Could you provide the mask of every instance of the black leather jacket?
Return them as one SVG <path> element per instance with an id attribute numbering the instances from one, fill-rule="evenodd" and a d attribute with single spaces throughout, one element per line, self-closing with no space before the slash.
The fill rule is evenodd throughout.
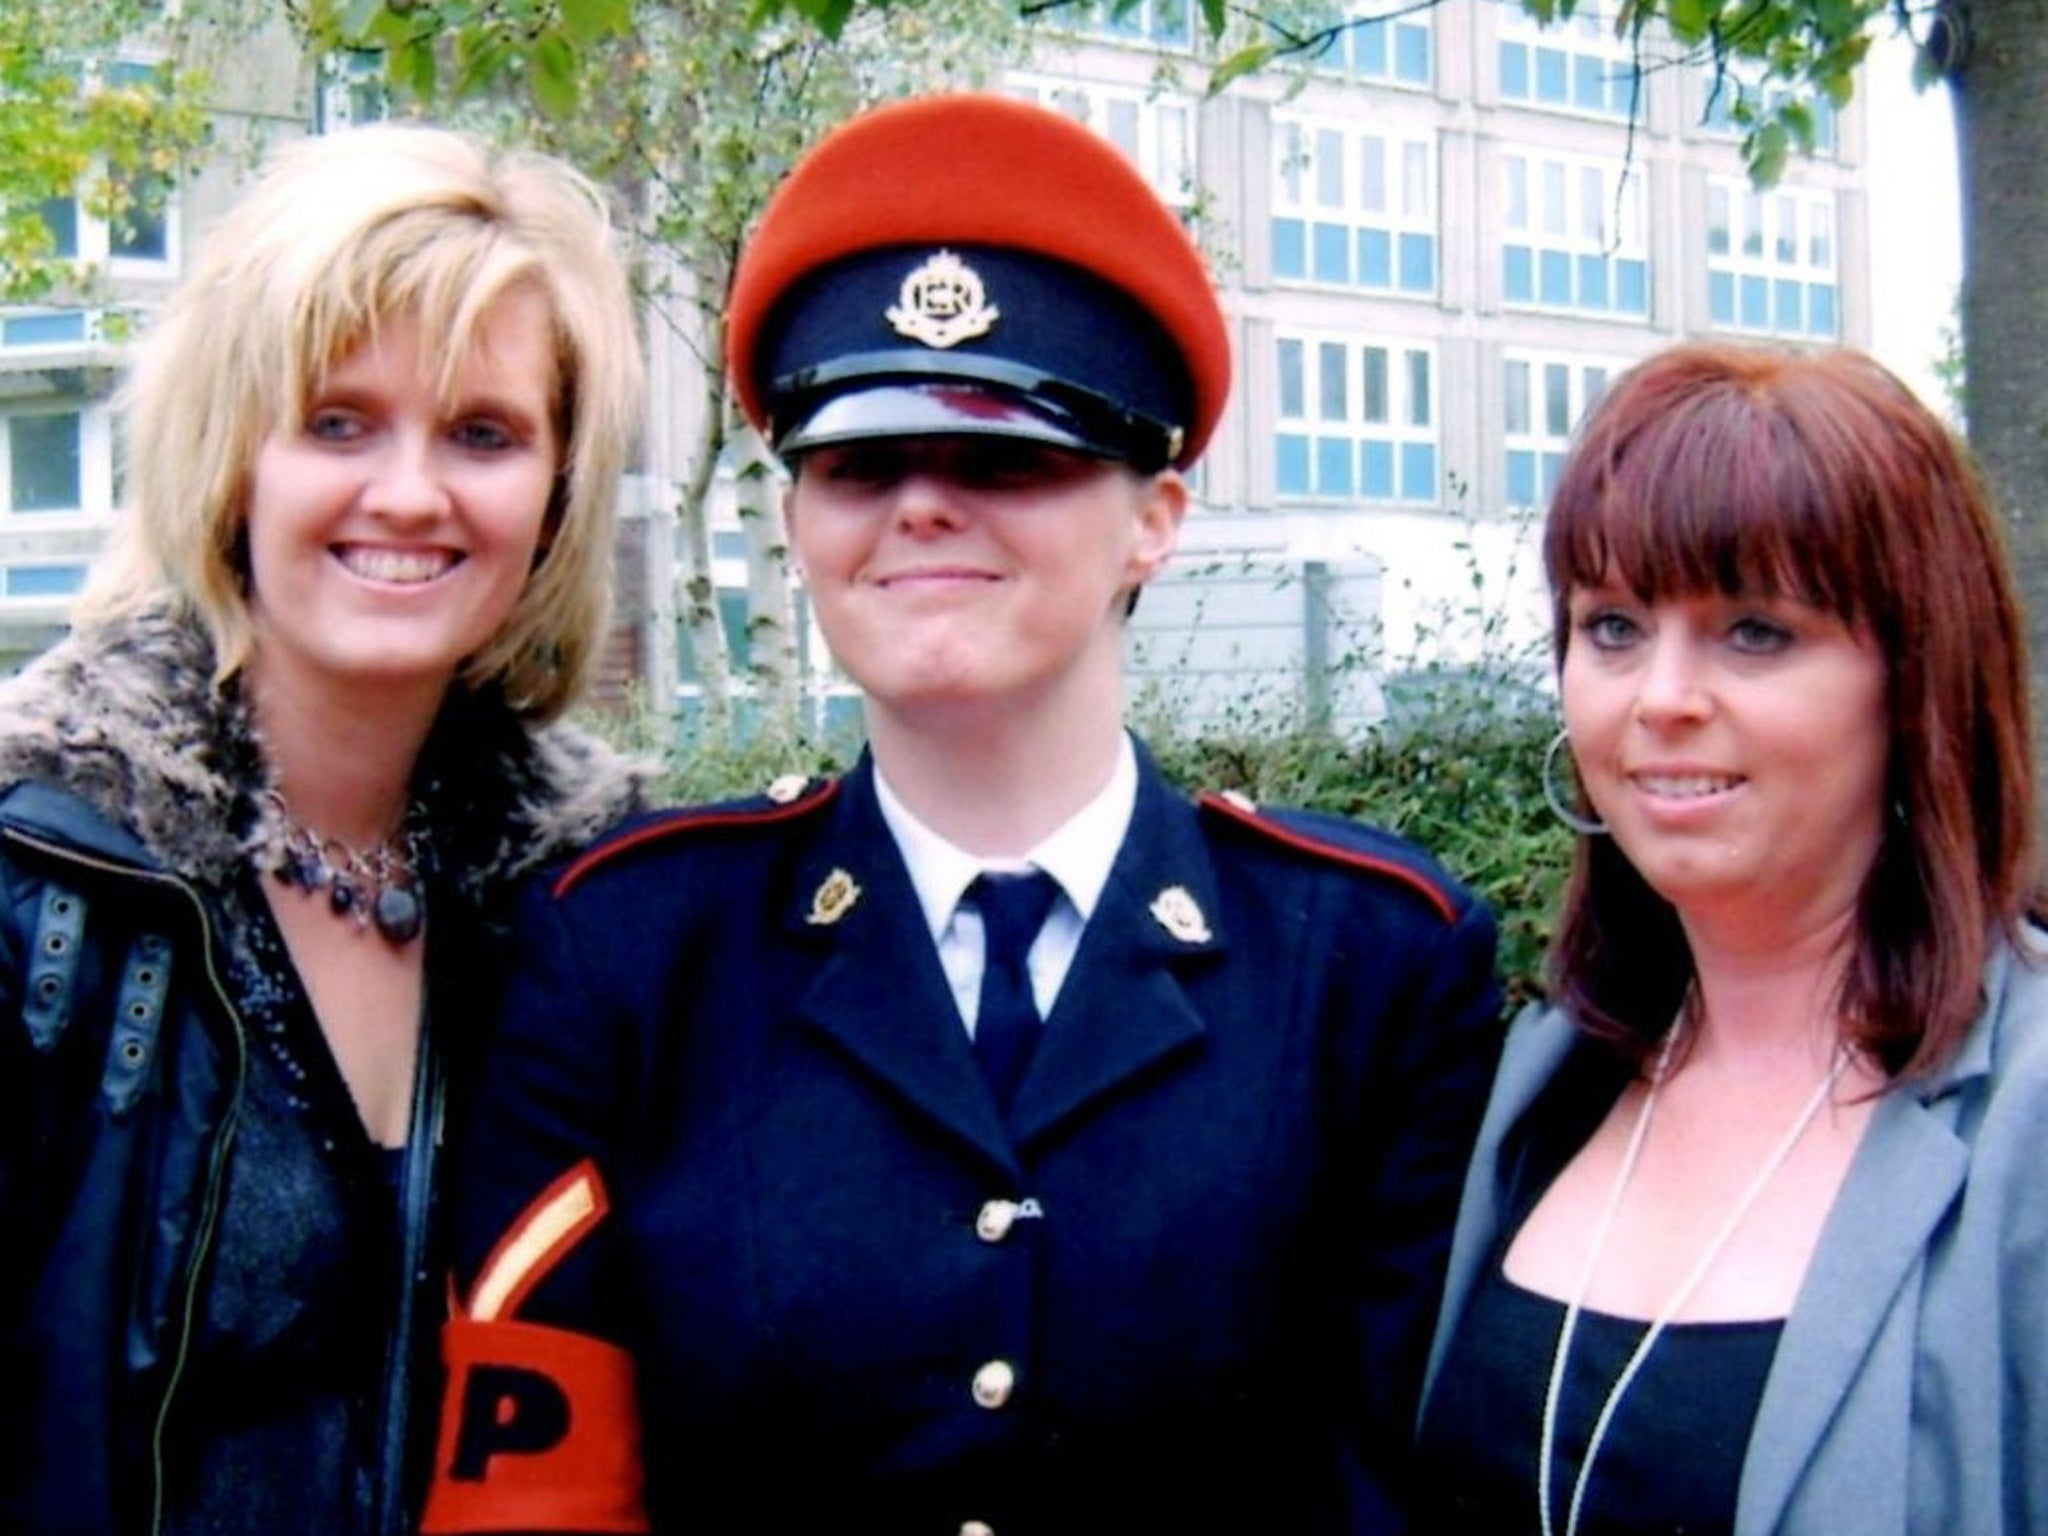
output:
<path id="1" fill-rule="evenodd" d="M 214 691 L 206 642 L 191 627 L 154 615 L 119 632 L 70 640 L 0 691 L 0 912 L 0 1533 L 132 1536 L 159 1530 L 164 1457 L 176 1431 L 180 1387 L 234 1138 L 248 1042 L 223 959 L 221 892 L 261 829 L 263 773 L 250 725 L 232 690 Z M 457 1059 L 508 877 L 584 840 L 638 799 L 638 773 L 572 729 L 531 733 L 495 702 L 464 693 L 452 700 L 430 748 L 444 817 L 428 954 L 429 1037 Z M 383 1410 L 386 1464 L 401 1463 L 416 1382 L 389 1370 Z M 432 1282 L 408 1288 L 421 1307 L 403 1309 L 393 1360 L 422 1358 L 431 1344 Z M 406 1266 L 426 1271 L 429 1159 L 405 1193 Z M 394 1471 L 385 1522 L 392 1531 L 411 1529 Z M 434 1146 L 433 1127 L 416 1122 L 413 1134 Z"/>

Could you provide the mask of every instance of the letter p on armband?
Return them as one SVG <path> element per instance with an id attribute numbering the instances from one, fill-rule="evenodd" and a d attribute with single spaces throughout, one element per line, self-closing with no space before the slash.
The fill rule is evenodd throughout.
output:
<path id="1" fill-rule="evenodd" d="M 420 1528 L 424 1536 L 452 1536 L 529 1531 L 612 1533 L 647 1532 L 633 1358 L 614 1344 L 570 1330 L 518 1320 L 511 1315 L 530 1292 L 600 1220 L 609 1208 L 596 1167 L 585 1161 L 559 1180 L 527 1208 L 483 1265 L 466 1306 L 459 1306 L 443 1330 L 443 1354 L 448 1376 L 432 1481 Z"/>

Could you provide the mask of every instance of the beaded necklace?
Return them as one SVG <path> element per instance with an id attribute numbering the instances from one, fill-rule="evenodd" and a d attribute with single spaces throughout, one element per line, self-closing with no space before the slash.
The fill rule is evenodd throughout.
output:
<path id="1" fill-rule="evenodd" d="M 426 859 L 426 838 L 414 808 L 399 831 L 361 850 L 319 832 L 294 819 L 282 795 L 273 790 L 265 793 L 279 828 L 263 855 L 266 867 L 282 885 L 309 893 L 325 891 L 330 912 L 363 928 L 373 926 L 390 945 L 403 946 L 420 935 L 425 915 L 418 875 Z"/>

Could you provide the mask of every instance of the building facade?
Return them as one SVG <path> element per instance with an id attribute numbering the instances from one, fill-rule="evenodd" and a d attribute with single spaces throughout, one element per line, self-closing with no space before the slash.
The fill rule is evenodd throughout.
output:
<path id="1" fill-rule="evenodd" d="M 1322 52 L 1203 93 L 1213 52 L 1194 0 L 1145 0 L 1114 21 L 1107 6 L 1057 8 L 1006 89 L 1076 115 L 1126 150 L 1194 231 L 1210 257 L 1233 328 L 1237 387 L 1201 468 L 1179 582 L 1139 609 L 1133 666 L 1218 696 L 1287 679 L 1315 710 L 1366 720 L 1380 709 L 1376 678 L 1539 636 L 1544 612 L 1529 536 L 1577 420 L 1619 369 L 1680 337 L 1704 335 L 1812 346 L 1869 344 L 1867 177 L 1861 104 L 1815 114 L 1815 147 L 1764 192 L 1749 185 L 1733 120 L 1745 87 L 1653 40 L 1634 54 L 1593 6 L 1541 29 L 1511 0 L 1449 0 L 1343 29 Z M 0 311 L 0 662 L 53 637 L 122 498 L 113 392 L 125 346 L 261 143 L 279 134 L 332 129 L 382 112 L 377 59 L 221 71 L 240 94 L 222 105 L 221 158 L 180 187 L 158 217 L 112 230 L 74 203 L 48 210 L 63 248 L 101 267 L 95 302 Z M 667 524 L 657 510 L 682 474 L 659 450 L 696 405 L 657 356 L 650 460 L 628 500 L 646 515 L 622 565 L 643 658 L 674 656 Z M 726 533 L 718 566 L 731 638 L 745 649 L 745 540 Z M 275 36 L 249 45 L 267 62 L 295 56 Z M 685 646 L 674 687 L 692 691 Z M 667 692 L 669 664 L 649 667 Z"/>

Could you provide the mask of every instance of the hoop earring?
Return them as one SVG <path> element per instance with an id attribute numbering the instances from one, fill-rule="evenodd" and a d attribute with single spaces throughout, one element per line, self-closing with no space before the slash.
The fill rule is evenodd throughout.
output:
<path id="1" fill-rule="evenodd" d="M 1567 826 L 1581 835 L 1594 836 L 1606 834 L 1611 829 L 1604 823 L 1573 810 L 1559 790 L 1555 777 L 1556 764 L 1560 754 L 1568 745 L 1568 733 L 1561 728 L 1546 750 L 1541 771 L 1542 788 L 1547 805 L 1554 815 Z"/>

